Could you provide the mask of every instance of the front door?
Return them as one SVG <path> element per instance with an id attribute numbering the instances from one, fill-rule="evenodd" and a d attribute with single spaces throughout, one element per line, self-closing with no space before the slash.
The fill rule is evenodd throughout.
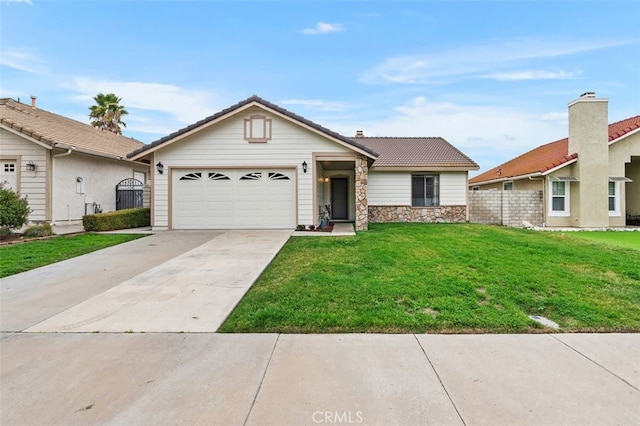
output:
<path id="1" fill-rule="evenodd" d="M 341 177 L 331 178 L 332 220 L 348 220 L 348 178 Z"/>

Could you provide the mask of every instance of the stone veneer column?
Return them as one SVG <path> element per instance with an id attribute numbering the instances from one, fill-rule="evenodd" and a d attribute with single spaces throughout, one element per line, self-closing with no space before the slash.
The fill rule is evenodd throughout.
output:
<path id="1" fill-rule="evenodd" d="M 363 231 L 368 229 L 368 206 L 367 191 L 368 169 L 368 165 L 366 157 L 362 156 L 355 159 L 355 225 L 356 231 Z"/>

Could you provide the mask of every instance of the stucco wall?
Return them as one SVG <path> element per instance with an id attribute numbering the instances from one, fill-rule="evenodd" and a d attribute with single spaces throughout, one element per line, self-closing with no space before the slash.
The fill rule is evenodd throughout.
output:
<path id="1" fill-rule="evenodd" d="M 610 217 L 611 226 L 624 226 L 626 221 L 626 214 L 640 214 L 640 132 L 636 131 L 637 132 L 609 145 L 609 176 L 616 177 L 629 177 L 634 182 L 621 182 L 617 184 L 620 192 L 620 216 L 616 217 Z"/>
<path id="2" fill-rule="evenodd" d="M 127 161 L 104 159 L 74 152 L 70 155 L 53 159 L 55 169 L 53 173 L 53 222 L 79 221 L 85 213 L 85 203 L 95 202 L 101 205 L 103 212 L 115 211 L 115 185 L 125 178 L 132 178 L 135 170 L 144 170 L 143 166 L 139 166 Z M 82 182 L 78 182 L 78 178 L 82 178 Z"/>

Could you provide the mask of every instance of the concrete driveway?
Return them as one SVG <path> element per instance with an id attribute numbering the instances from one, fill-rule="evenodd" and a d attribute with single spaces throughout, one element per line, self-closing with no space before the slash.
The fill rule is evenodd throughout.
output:
<path id="1" fill-rule="evenodd" d="M 2 279 L 0 293 L 0 331 L 55 332 L 214 332 L 288 239 L 292 231 L 186 231 L 182 232 L 161 232 L 138 240 Z"/>

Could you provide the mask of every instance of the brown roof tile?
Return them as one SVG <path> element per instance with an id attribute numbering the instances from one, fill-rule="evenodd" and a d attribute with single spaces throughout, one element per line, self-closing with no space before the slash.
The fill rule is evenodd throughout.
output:
<path id="1" fill-rule="evenodd" d="M 568 153 L 568 138 L 560 140 L 543 145 L 470 179 L 469 184 L 476 184 L 503 178 L 509 178 L 532 174 L 539 172 L 542 173 L 574 159 L 578 157 L 577 153 Z M 609 137 L 608 141 L 612 142 L 622 137 L 633 130 L 640 128 L 640 115 L 639 115 L 609 125 Z"/>
<path id="2" fill-rule="evenodd" d="M 66 146 L 74 146 L 80 150 L 106 157 L 126 157 L 127 153 L 145 146 L 143 142 L 106 131 L 101 131 L 87 124 L 50 112 L 23 104 L 11 99 L 0 99 L 0 124 L 13 129 L 25 135 L 51 146 L 62 144 Z"/>
<path id="3" fill-rule="evenodd" d="M 374 163 L 373 168 L 430 167 L 478 169 L 478 165 L 472 160 L 444 139 L 439 137 L 356 137 L 355 139 L 379 153 L 379 157 Z"/>

